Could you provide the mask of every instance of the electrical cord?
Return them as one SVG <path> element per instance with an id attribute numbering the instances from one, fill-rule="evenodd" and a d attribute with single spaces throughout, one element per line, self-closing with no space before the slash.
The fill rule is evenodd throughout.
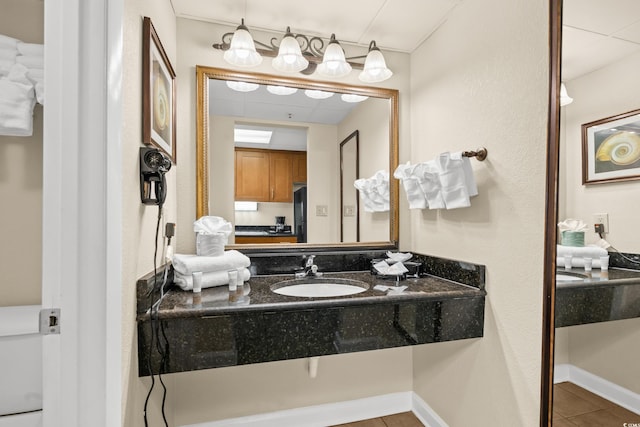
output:
<path id="1" fill-rule="evenodd" d="M 640 264 L 640 261 L 632 259 L 626 256 L 621 252 L 619 250 L 612 246 L 608 247 L 615 252 L 623 258 L 631 263 Z"/>
<path id="2" fill-rule="evenodd" d="M 148 427 L 148 417 L 147 412 L 149 400 L 155 385 L 155 379 L 151 365 L 152 353 L 154 344 L 161 357 L 160 367 L 158 377 L 163 389 L 163 396 L 161 409 L 164 425 L 168 427 L 165 411 L 165 406 L 167 389 L 162 378 L 162 374 L 166 360 L 166 348 L 168 348 L 168 341 L 165 333 L 163 324 L 158 320 L 158 308 L 164 296 L 164 289 L 167 281 L 168 273 L 168 266 L 165 266 L 162 284 L 158 286 L 157 258 L 159 230 L 162 217 L 162 202 L 159 205 L 154 244 L 154 256 L 153 260 L 154 270 L 154 283 L 150 299 L 151 305 L 149 309 L 150 317 L 150 331 L 151 333 L 147 363 L 147 367 L 151 376 L 151 384 L 145 400 L 144 409 L 144 426 Z M 160 338 L 158 328 L 160 328 L 164 341 L 164 347 L 160 342 Z M 154 303 L 154 298 L 158 291 L 160 295 L 158 301 Z"/>

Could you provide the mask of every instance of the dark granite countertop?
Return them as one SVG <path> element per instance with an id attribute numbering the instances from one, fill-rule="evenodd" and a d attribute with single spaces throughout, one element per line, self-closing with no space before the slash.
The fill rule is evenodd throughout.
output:
<path id="1" fill-rule="evenodd" d="M 628 284 L 640 284 L 640 270 L 635 270 L 619 268 L 611 268 L 602 272 L 600 269 L 594 269 L 590 272 L 586 272 L 583 268 L 572 268 L 571 270 L 561 269 L 556 269 L 556 274 L 569 275 L 582 280 L 556 280 L 557 289 L 579 288 L 590 287 L 613 286 Z"/>
<path id="2" fill-rule="evenodd" d="M 362 281 L 369 285 L 369 289 L 358 294 L 347 296 L 314 298 L 283 296 L 272 291 L 270 286 L 281 281 L 294 279 L 293 275 L 274 275 L 253 277 L 248 281 L 250 292 L 246 302 L 242 304 L 232 304 L 228 302 L 228 287 L 219 287 L 203 289 L 199 297 L 191 292 L 173 288 L 165 297 L 158 310 L 158 318 L 172 318 L 197 317 L 255 311 L 277 311 L 358 305 L 382 304 L 395 302 L 419 300 L 442 300 L 477 297 L 487 295 L 484 290 L 432 276 L 409 278 L 398 283 L 409 288 L 400 293 L 388 293 L 374 289 L 375 285 L 394 286 L 394 280 L 383 279 L 368 272 L 347 272 L 343 273 L 324 273 L 322 278 L 343 278 Z M 139 314 L 138 320 L 148 320 L 148 314 Z"/>

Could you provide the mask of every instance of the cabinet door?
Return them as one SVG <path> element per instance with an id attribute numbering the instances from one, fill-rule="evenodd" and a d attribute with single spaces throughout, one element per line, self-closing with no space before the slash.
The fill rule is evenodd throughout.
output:
<path id="1" fill-rule="evenodd" d="M 293 168 L 293 183 L 307 183 L 307 157 L 306 152 L 297 152 L 292 154 Z"/>
<path id="2" fill-rule="evenodd" d="M 259 151 L 252 151 L 236 150 L 235 155 L 235 200 L 239 200 L 265 202 L 270 201 L 269 170 L 270 166 L 268 153 Z"/>
<path id="3" fill-rule="evenodd" d="M 292 157 L 290 153 L 278 153 L 274 152 L 269 154 L 270 162 L 270 201 L 275 202 L 284 202 L 289 203 L 293 202 L 293 185 L 292 162 Z"/>

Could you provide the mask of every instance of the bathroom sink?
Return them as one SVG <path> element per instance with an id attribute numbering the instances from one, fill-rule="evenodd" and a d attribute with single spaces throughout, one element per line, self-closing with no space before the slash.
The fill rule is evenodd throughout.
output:
<path id="1" fill-rule="evenodd" d="M 365 283 L 357 280 L 334 278 L 303 278 L 298 279 L 282 281 L 271 286 L 271 290 L 275 293 L 288 296 L 314 298 L 323 297 L 335 297 L 353 295 L 366 291 L 370 287 Z"/>
<path id="2" fill-rule="evenodd" d="M 571 274 L 573 273 L 557 272 L 556 275 L 556 281 L 580 281 L 584 280 L 588 278 L 588 276 L 582 275 L 577 273 Z"/>

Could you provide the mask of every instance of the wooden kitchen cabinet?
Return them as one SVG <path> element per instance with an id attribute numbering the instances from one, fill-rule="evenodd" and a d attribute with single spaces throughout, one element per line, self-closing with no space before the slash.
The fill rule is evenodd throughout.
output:
<path id="1" fill-rule="evenodd" d="M 235 200 L 242 201 L 273 202 L 293 203 L 293 182 L 306 182 L 306 153 L 286 151 L 235 148 Z"/>

